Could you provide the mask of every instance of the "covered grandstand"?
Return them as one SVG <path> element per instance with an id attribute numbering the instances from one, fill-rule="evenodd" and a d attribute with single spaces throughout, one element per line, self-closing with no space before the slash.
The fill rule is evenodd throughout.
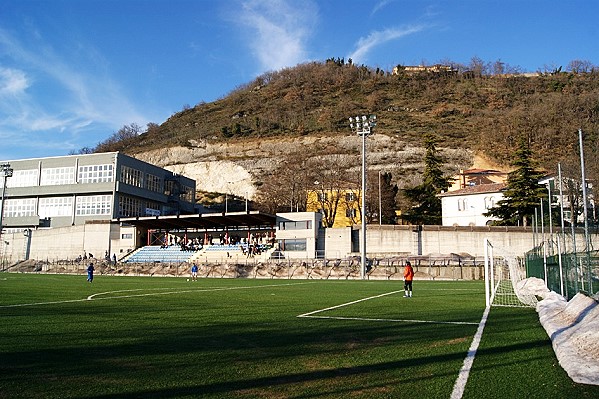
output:
<path id="1" fill-rule="evenodd" d="M 217 256 L 238 257 L 264 253 L 274 247 L 275 237 L 276 216 L 255 211 L 246 212 L 214 213 L 186 215 L 115 218 L 113 222 L 119 223 L 123 226 L 128 225 L 136 228 L 140 237 L 139 248 L 121 260 L 132 262 L 180 262 Z"/>

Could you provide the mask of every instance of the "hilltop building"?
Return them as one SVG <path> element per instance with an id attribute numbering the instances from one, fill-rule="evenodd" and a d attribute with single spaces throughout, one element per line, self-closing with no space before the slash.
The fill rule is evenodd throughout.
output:
<path id="1" fill-rule="evenodd" d="M 508 173 L 491 169 L 486 169 L 472 168 L 474 169 L 460 170 L 459 175 L 453 177 L 453 184 L 447 191 L 453 191 L 463 189 L 467 187 L 499 183 L 506 183 Z"/>
<path id="2" fill-rule="evenodd" d="M 472 185 L 456 190 L 440 194 L 442 205 L 442 226 L 483 226 L 488 225 L 495 219 L 483 215 L 491 208 L 496 206 L 498 202 L 503 198 L 502 190 L 507 186 L 503 183 L 489 183 L 491 184 Z"/>
<path id="3" fill-rule="evenodd" d="M 397 75 L 401 73 L 405 73 L 411 75 L 419 73 L 425 73 L 448 74 L 457 74 L 458 70 L 450 66 L 439 64 L 428 66 L 423 65 L 413 66 L 405 66 L 399 65 L 393 68 L 392 73 L 393 75 Z"/>

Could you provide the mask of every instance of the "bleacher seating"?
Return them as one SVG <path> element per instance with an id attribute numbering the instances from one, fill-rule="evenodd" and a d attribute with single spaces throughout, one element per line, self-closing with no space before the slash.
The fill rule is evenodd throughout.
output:
<path id="1" fill-rule="evenodd" d="M 240 245 L 241 245 L 245 248 L 247 248 L 247 244 L 237 244 L 235 245 L 229 244 L 225 245 L 206 245 L 202 248 L 206 251 L 225 251 L 229 252 L 240 251 Z"/>
<path id="2" fill-rule="evenodd" d="M 170 263 L 179 263 L 188 261 L 196 252 L 190 251 L 181 251 L 180 246 L 170 246 L 163 248 L 159 246 L 146 246 L 141 248 L 125 260 L 126 263 L 151 263 L 155 262 Z"/>

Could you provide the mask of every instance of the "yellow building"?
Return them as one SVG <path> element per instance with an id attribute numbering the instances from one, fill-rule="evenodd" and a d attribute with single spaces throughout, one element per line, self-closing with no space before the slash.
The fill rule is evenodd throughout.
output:
<path id="1" fill-rule="evenodd" d="M 361 190 L 357 189 L 323 189 L 311 190 L 307 192 L 307 199 L 306 212 L 318 212 L 322 214 L 322 223 L 324 227 L 347 227 L 361 223 Z"/>

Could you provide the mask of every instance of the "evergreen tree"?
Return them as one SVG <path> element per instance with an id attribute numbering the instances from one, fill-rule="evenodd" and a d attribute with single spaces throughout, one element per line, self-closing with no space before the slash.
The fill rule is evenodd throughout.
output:
<path id="1" fill-rule="evenodd" d="M 499 201 L 496 206 L 489 209 L 485 216 L 495 217 L 499 219 L 493 224 L 506 226 L 511 225 L 521 225 L 526 226 L 530 224 L 535 211 L 535 208 L 539 206 L 540 200 L 545 196 L 546 190 L 544 186 L 539 185 L 538 181 L 543 177 L 543 173 L 535 169 L 535 163 L 532 159 L 532 151 L 526 138 L 522 137 L 519 142 L 519 146 L 515 153 L 515 158 L 511 165 L 516 168 L 507 176 L 507 188 L 503 193 L 505 198 Z"/>
<path id="2" fill-rule="evenodd" d="M 424 144 L 426 151 L 424 162 L 425 166 L 423 176 L 423 182 L 415 187 L 403 189 L 403 195 L 414 205 L 406 212 L 401 216 L 404 220 L 412 224 L 417 224 L 440 225 L 442 221 L 442 215 L 441 200 L 437 195 L 445 191 L 450 187 L 452 179 L 448 176 L 444 176 L 442 168 L 445 160 L 437 153 L 435 136 L 429 133 L 424 135 Z"/>

